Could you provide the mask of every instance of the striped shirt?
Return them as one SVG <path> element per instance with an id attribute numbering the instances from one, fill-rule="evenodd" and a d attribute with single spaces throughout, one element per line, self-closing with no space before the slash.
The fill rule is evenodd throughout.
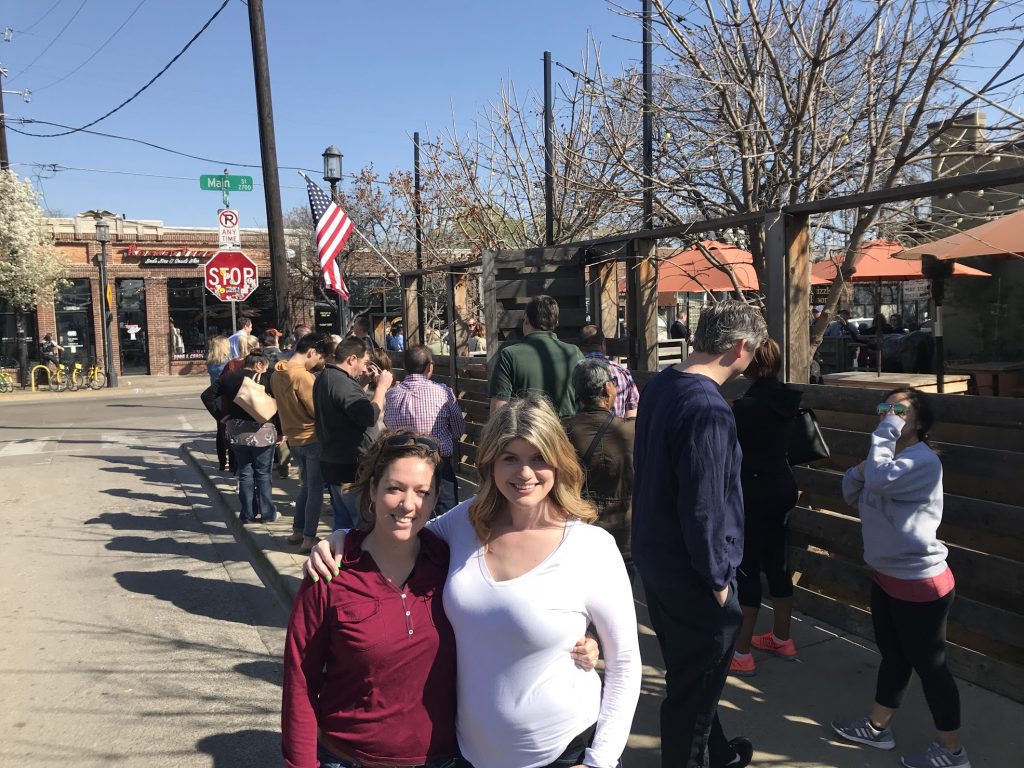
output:
<path id="1" fill-rule="evenodd" d="M 626 412 L 637 410 L 639 398 L 639 391 L 629 370 L 623 366 L 610 360 L 600 351 L 591 351 L 584 356 L 588 359 L 596 359 L 604 361 L 609 367 L 617 392 L 613 408 L 614 415 L 621 418 L 625 418 Z"/>
<path id="2" fill-rule="evenodd" d="M 412 429 L 419 433 L 431 435 L 438 441 L 442 457 L 451 457 L 455 442 L 460 439 L 465 429 L 465 421 L 454 394 L 449 386 L 431 380 L 424 374 L 408 374 L 403 381 L 388 391 L 385 397 L 384 424 L 389 430 Z"/>

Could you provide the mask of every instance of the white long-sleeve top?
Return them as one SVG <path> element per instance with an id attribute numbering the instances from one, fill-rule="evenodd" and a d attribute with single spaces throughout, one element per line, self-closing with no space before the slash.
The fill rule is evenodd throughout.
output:
<path id="1" fill-rule="evenodd" d="M 428 524 L 451 547 L 450 572 L 444 594 L 444 608 L 455 632 L 457 644 L 457 737 L 464 757 L 477 768 L 532 768 L 549 764 L 563 752 L 574 737 L 596 722 L 596 734 L 583 762 L 596 768 L 613 768 L 624 750 L 640 692 L 641 668 L 635 610 L 628 576 L 612 536 L 600 528 L 573 520 L 567 524 L 562 542 L 550 556 L 526 574 L 508 581 L 494 581 L 487 567 L 482 546 L 467 516 L 472 498 Z M 591 623 L 596 627 L 605 659 L 604 691 L 597 672 L 579 670 L 569 653 Z"/>
<path id="2" fill-rule="evenodd" d="M 922 442 L 913 444 L 897 454 L 894 448 L 906 423 L 891 413 L 879 422 L 871 437 L 871 447 L 863 469 L 858 465 L 848 470 L 843 479 L 843 494 L 847 503 L 858 506 L 862 524 L 865 562 L 875 570 L 891 577 L 908 580 L 932 578 L 946 569 L 947 548 L 937 537 L 937 530 L 942 520 L 943 502 L 942 463 L 929 446 Z"/>

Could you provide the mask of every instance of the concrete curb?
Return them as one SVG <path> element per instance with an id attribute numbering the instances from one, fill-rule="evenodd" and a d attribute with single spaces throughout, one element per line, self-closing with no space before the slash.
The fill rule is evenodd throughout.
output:
<path id="1" fill-rule="evenodd" d="M 256 523 L 243 526 L 238 517 L 240 507 L 234 479 L 231 475 L 219 471 L 216 459 L 202 443 L 190 442 L 182 445 L 180 450 L 184 460 L 197 471 L 213 502 L 221 511 L 230 530 L 247 550 L 258 573 L 275 592 L 285 605 L 291 605 L 302 581 L 302 568 L 307 556 L 298 553 L 298 546 L 287 543 L 286 539 L 292 532 L 292 511 L 297 482 L 292 479 L 274 478 L 274 501 L 282 516 L 272 524 Z M 320 535 L 325 535 L 331 531 L 321 519 Z M 324 517 L 328 517 L 331 511 L 326 503 Z"/>

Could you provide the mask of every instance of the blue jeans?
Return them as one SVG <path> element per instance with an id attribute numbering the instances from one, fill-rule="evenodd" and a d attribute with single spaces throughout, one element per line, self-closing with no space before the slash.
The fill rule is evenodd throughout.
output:
<path id="1" fill-rule="evenodd" d="M 321 768 L 358 768 L 358 764 L 350 762 L 329 752 L 322 747 L 318 745 L 317 756 Z M 430 759 L 424 764 L 423 768 L 452 768 L 456 763 L 456 759 L 454 756 L 445 758 L 434 758 Z"/>
<path id="2" fill-rule="evenodd" d="M 342 493 L 341 486 L 329 485 L 333 515 L 332 532 L 341 529 L 351 530 L 359 527 L 358 501 L 359 497 L 354 493 Z"/>
<path id="3" fill-rule="evenodd" d="M 296 498 L 292 528 L 296 531 L 301 530 L 305 537 L 315 539 L 323 504 L 323 481 L 320 465 L 321 446 L 319 442 L 313 442 L 305 445 L 291 446 L 292 459 L 299 469 L 300 485 Z"/>
<path id="4" fill-rule="evenodd" d="M 239 495 L 241 507 L 241 520 L 246 521 L 254 521 L 258 513 L 265 519 L 273 518 L 274 514 L 274 507 L 272 499 L 272 470 L 275 445 L 260 448 L 242 445 L 232 445 L 231 449 L 235 457 L 239 482 Z"/>

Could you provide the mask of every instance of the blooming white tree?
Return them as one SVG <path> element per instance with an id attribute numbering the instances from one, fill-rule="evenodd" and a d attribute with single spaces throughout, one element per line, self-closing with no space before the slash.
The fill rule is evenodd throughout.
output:
<path id="1" fill-rule="evenodd" d="M 26 312 L 34 308 L 40 299 L 51 296 L 66 274 L 67 264 L 56 249 L 43 212 L 39 205 L 37 195 L 28 179 L 21 181 L 13 171 L 0 171 L 0 298 L 10 304 L 16 316 L 20 363 L 24 375 L 27 357 L 26 335 Z"/>

